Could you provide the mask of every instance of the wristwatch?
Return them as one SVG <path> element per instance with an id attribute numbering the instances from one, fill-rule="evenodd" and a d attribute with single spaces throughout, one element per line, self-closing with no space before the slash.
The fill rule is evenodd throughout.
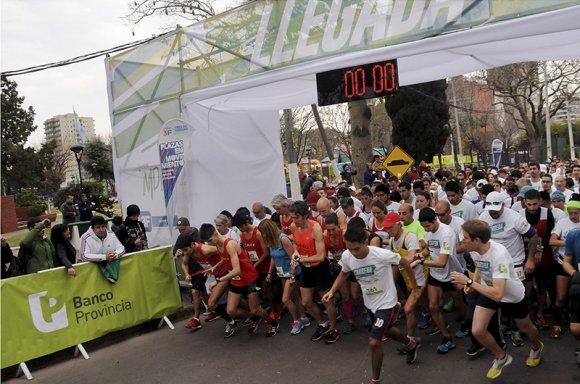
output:
<path id="1" fill-rule="evenodd" d="M 466 284 L 466 285 L 468 288 L 472 286 L 473 282 L 473 280 L 468 278 Z"/>

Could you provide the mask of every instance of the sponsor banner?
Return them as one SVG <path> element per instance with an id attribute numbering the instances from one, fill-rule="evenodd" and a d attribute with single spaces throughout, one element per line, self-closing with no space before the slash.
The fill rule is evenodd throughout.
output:
<path id="1" fill-rule="evenodd" d="M 492 157 L 493 163 L 495 167 L 499 167 L 500 165 L 502 152 L 503 150 L 503 145 L 504 143 L 500 140 L 498 139 L 494 139 L 492 143 Z"/>
<path id="2" fill-rule="evenodd" d="M 1 280 L 1 369 L 42 356 L 94 339 L 111 332 L 127 328 L 151 319 L 165 316 L 177 311 L 182 305 L 170 246 L 141 252 L 122 258 L 119 279 L 116 284 L 109 283 L 104 277 L 98 266 L 92 263 L 76 264 L 77 277 L 70 277 L 62 267 L 30 275 Z"/>

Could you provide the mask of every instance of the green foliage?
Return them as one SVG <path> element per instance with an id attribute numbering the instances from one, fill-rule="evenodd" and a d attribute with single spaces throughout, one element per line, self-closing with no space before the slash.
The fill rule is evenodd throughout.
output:
<path id="1" fill-rule="evenodd" d="M 28 210 L 30 217 L 36 217 L 42 215 L 47 209 L 47 204 L 42 202 L 39 202 L 35 204 L 31 206 L 30 206 Z"/>
<path id="2" fill-rule="evenodd" d="M 398 145 L 413 157 L 417 163 L 423 160 L 430 160 L 434 156 L 441 152 L 450 134 L 449 125 L 449 109 L 445 91 L 448 85 L 444 79 L 432 82 L 403 87 L 400 88 L 400 92 L 387 99 L 385 106 L 393 124 L 393 144 Z"/>
<path id="3" fill-rule="evenodd" d="M 1 76 L 1 87 L 2 91 L 1 98 L 1 125 L 2 141 L 8 141 L 14 145 L 19 146 L 23 146 L 32 132 L 37 128 L 34 124 L 35 111 L 31 106 L 27 109 L 23 108 L 24 97 L 19 97 L 17 89 L 17 83 Z M 4 157 L 1 161 L 4 162 Z"/>
<path id="4" fill-rule="evenodd" d="M 19 207 L 29 207 L 41 201 L 35 193 L 29 190 L 23 190 L 18 193 L 14 196 L 16 206 Z"/>
<path id="5" fill-rule="evenodd" d="M 110 186 L 114 186 L 114 178 L 112 154 L 112 146 L 106 143 L 101 139 L 97 137 L 96 139 L 87 143 L 84 148 L 82 160 L 83 175 L 88 175 L 92 178 L 99 181 L 106 181 Z"/>
<path id="6" fill-rule="evenodd" d="M 96 212 L 102 213 L 110 217 L 113 211 L 114 200 L 110 198 L 103 183 L 93 181 L 83 182 L 83 192 L 87 195 L 89 200 L 94 204 Z M 75 196 L 75 202 L 78 202 L 81 193 L 79 184 L 75 184 L 60 190 L 53 195 L 53 202 L 56 207 L 60 207 L 65 201 L 67 195 L 71 195 Z"/>

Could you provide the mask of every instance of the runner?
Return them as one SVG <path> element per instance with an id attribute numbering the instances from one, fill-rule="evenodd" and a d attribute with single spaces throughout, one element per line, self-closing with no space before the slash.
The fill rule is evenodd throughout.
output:
<path id="1" fill-rule="evenodd" d="M 302 305 L 300 301 L 299 288 L 299 284 L 295 282 L 301 279 L 301 268 L 297 265 L 292 265 L 291 260 L 291 256 L 294 250 L 292 243 L 288 236 L 280 231 L 277 225 L 271 220 L 267 219 L 263 219 L 259 225 L 259 229 L 262 234 L 265 244 L 269 247 L 269 251 L 271 258 L 269 276 L 266 278 L 270 281 L 275 273 L 283 281 L 283 289 L 282 302 L 288 309 L 293 319 L 290 333 L 293 335 L 299 334 L 303 328 L 309 326 L 310 322 L 306 316 Z"/>
<path id="2" fill-rule="evenodd" d="M 245 250 L 234 240 L 230 238 L 226 238 L 219 234 L 213 225 L 205 223 L 200 228 L 200 234 L 201 240 L 206 242 L 210 245 L 216 246 L 220 256 L 229 270 L 224 276 L 216 277 L 216 282 L 228 281 L 230 287 L 227 300 L 227 312 L 232 317 L 239 317 L 251 315 L 251 321 L 248 327 L 249 333 L 256 333 L 257 331 L 260 319 L 268 325 L 266 336 L 269 337 L 276 335 L 279 326 L 276 320 L 271 320 L 267 313 L 260 307 L 258 295 L 256 289 L 256 282 L 258 275 L 249 258 Z M 247 300 L 249 307 L 249 311 L 239 306 L 242 298 Z"/>
<path id="3" fill-rule="evenodd" d="M 544 344 L 538 339 L 538 331 L 529 318 L 527 300 L 525 296 L 525 288 L 515 273 L 513 261 L 506 247 L 491 240 L 491 230 L 488 224 L 480 220 L 474 220 L 463 224 L 464 238 L 463 242 L 470 253 L 477 266 L 474 278 L 470 279 L 462 273 L 452 272 L 451 276 L 454 283 L 464 285 L 466 293 L 473 289 L 479 293 L 474 315 L 472 331 L 477 340 L 494 354 L 495 359 L 487 374 L 487 378 L 494 379 L 501 375 L 502 369 L 512 363 L 512 358 L 496 341 L 487 329 L 490 319 L 501 308 L 502 315 L 514 319 L 519 329 L 527 335 L 533 344 L 525 365 L 532 367 L 540 365 Z"/>
<path id="4" fill-rule="evenodd" d="M 563 262 L 563 270 L 572 278 L 572 282 L 570 292 L 570 327 L 571 333 L 575 336 L 576 340 L 580 340 L 580 229 L 575 229 L 570 231 L 565 242 L 565 248 Z M 580 367 L 580 348 L 576 348 L 576 361 L 578 366 Z"/>
<path id="5" fill-rule="evenodd" d="M 292 226 L 294 242 L 293 261 L 300 263 L 303 268 L 300 284 L 300 291 L 304 307 L 316 321 L 318 326 L 311 338 L 313 342 L 324 338 L 326 343 L 335 343 L 340 337 L 337 329 L 336 308 L 332 300 L 325 303 L 326 310 L 330 323 L 324 321 L 320 310 L 313 300 L 315 290 L 319 292 L 321 296 L 332 286 L 332 277 L 330 273 L 328 261 L 324 244 L 323 234 L 319 224 L 308 219 L 308 205 L 302 201 L 297 201 L 290 207 L 291 217 L 294 222 Z"/>
<path id="6" fill-rule="evenodd" d="M 382 244 L 385 245 L 387 242 L 388 234 L 382 225 L 387 212 L 385 206 L 383 202 L 379 200 L 374 200 L 371 205 L 372 217 L 368 223 L 369 230 L 377 234 L 382 240 Z"/>
<path id="7" fill-rule="evenodd" d="M 289 206 L 291 202 L 287 197 L 281 194 L 277 194 L 272 200 L 271 205 L 278 214 L 279 214 L 281 227 L 283 232 L 287 235 L 292 235 L 292 231 L 291 226 L 293 222 L 289 210 Z"/>
<path id="8" fill-rule="evenodd" d="M 394 212 L 398 212 L 400 204 L 396 202 L 390 200 L 390 189 L 388 185 L 384 184 L 380 184 L 376 186 L 374 193 L 374 197 L 382 202 L 385 206 L 385 213 Z"/>
<path id="9" fill-rule="evenodd" d="M 469 201 L 463 199 L 463 192 L 459 184 L 455 181 L 451 180 L 446 183 L 445 187 L 445 191 L 447 199 L 450 204 L 451 211 L 451 215 L 458 217 L 466 221 L 471 220 L 477 218 L 477 214 L 475 206 Z"/>
<path id="10" fill-rule="evenodd" d="M 349 274 L 353 273 L 363 289 L 363 298 L 369 313 L 373 319 L 373 323 L 369 337 L 369 345 L 371 349 L 372 373 L 371 384 L 381 383 L 380 377 L 383 358 L 383 350 L 381 340 L 383 334 L 403 344 L 407 349 L 406 360 L 408 364 L 413 364 L 417 357 L 417 352 L 421 345 L 421 339 L 406 336 L 397 328 L 392 326 L 396 317 L 397 293 L 392 272 L 392 267 L 402 263 L 413 277 L 413 274 L 409 266 L 409 261 L 397 254 L 387 250 L 367 245 L 367 234 L 364 229 L 358 226 L 352 226 L 347 229 L 345 236 L 346 245 L 348 250 L 343 253 L 340 263 L 342 270 L 330 290 L 323 297 L 323 302 L 332 302 L 335 291 L 345 283 Z"/>

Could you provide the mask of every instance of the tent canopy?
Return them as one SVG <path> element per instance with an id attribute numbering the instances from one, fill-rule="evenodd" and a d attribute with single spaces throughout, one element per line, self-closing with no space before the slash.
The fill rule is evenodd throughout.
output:
<path id="1" fill-rule="evenodd" d="M 580 0 L 527 0 L 511 1 L 493 0 L 407 1 L 372 0 L 265 0 L 255 2 L 185 28 L 179 28 L 148 43 L 110 58 L 107 65 L 116 177 L 120 199 L 123 205 L 137 202 L 156 212 L 153 216 L 167 215 L 167 208 L 159 197 L 163 176 L 154 169 L 159 165 L 158 138 L 162 127 L 169 119 L 180 118 L 190 124 L 194 132 L 188 146 L 183 177 L 188 178 L 189 202 L 176 207 L 178 215 L 188 215 L 195 225 L 210 220 L 223 208 L 232 210 L 259 200 L 268 205 L 273 194 L 286 192 L 280 142 L 278 110 L 315 103 L 317 99 L 315 75 L 319 72 L 397 58 L 400 85 L 415 84 L 523 61 L 575 59 L 580 55 Z M 135 187 L 143 185 L 143 194 L 135 194 Z"/>

